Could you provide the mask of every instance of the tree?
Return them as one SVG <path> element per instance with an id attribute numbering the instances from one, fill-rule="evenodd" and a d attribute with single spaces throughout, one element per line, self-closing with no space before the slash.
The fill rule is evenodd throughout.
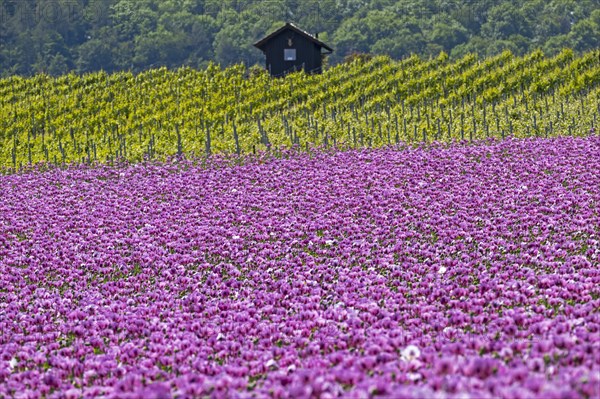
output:
<path id="1" fill-rule="evenodd" d="M 600 9 L 599 9 L 592 12 L 589 18 L 579 21 L 573 26 L 569 36 L 576 50 L 583 51 L 598 48 L 600 48 Z"/>
<path id="2" fill-rule="evenodd" d="M 365 53 L 369 51 L 369 38 L 367 35 L 368 31 L 364 23 L 356 18 L 350 18 L 342 23 L 340 27 L 335 31 L 333 39 L 334 43 L 333 44 L 336 50 L 333 59 L 342 59 L 347 55 L 354 53 Z"/>
<path id="3" fill-rule="evenodd" d="M 574 48 L 573 43 L 569 35 L 560 35 L 554 36 L 549 38 L 544 44 L 543 49 L 544 53 L 548 55 L 554 55 L 559 53 L 562 49 L 567 48 Z"/>
<path id="4" fill-rule="evenodd" d="M 434 43 L 440 46 L 446 53 L 456 46 L 467 41 L 468 39 L 468 31 L 460 23 L 446 15 L 443 15 L 438 18 L 435 18 L 429 34 L 429 40 Z"/>
<path id="5" fill-rule="evenodd" d="M 112 40 L 103 40 L 102 36 L 97 38 L 93 38 L 90 36 L 88 41 L 79 46 L 77 50 L 78 56 L 76 62 L 78 72 L 90 72 L 99 70 L 112 71 L 116 69 L 116 66 L 113 59 L 113 51 Z M 100 34 L 103 31 L 99 31 Z"/>
<path id="6" fill-rule="evenodd" d="M 532 37 L 532 31 L 528 21 L 519 8 L 508 2 L 503 2 L 489 11 L 486 23 L 481 26 L 481 33 L 483 37 L 497 40 L 506 39 L 512 35 L 521 35 L 527 37 Z"/>
<path id="7" fill-rule="evenodd" d="M 242 23 L 225 27 L 219 31 L 215 37 L 214 45 L 215 53 L 215 58 L 217 62 L 224 66 L 243 62 L 247 65 L 251 65 L 258 62 L 260 55 L 256 49 L 252 49 L 248 39 L 247 31 Z"/>

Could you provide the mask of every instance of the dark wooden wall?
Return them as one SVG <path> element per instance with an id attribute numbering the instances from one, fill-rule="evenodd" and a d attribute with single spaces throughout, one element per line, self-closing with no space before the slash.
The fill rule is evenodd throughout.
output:
<path id="1" fill-rule="evenodd" d="M 322 63 L 321 48 L 317 44 L 303 36 L 292 30 L 285 30 L 275 37 L 272 38 L 266 45 L 264 49 L 266 56 L 266 67 L 273 76 L 280 76 L 286 73 L 303 68 L 307 72 L 321 72 Z M 284 56 L 284 49 L 296 48 L 296 61 L 285 61 Z M 293 43 L 292 47 L 288 46 L 288 38 L 292 38 Z"/>

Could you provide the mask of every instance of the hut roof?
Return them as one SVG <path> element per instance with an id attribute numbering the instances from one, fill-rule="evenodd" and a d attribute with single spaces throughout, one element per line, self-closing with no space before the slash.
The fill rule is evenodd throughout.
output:
<path id="1" fill-rule="evenodd" d="M 333 49 L 309 33 L 299 28 L 293 24 L 288 22 L 283 26 L 255 43 L 253 45 L 263 51 L 266 44 L 271 39 L 286 30 L 290 30 L 294 31 L 323 48 L 324 48 L 330 52 L 333 52 Z"/>

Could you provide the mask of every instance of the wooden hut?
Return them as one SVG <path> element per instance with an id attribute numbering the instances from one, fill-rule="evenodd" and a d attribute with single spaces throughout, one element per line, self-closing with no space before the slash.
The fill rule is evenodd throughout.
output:
<path id="1" fill-rule="evenodd" d="M 329 54 L 334 50 L 316 37 L 310 34 L 291 23 L 287 23 L 283 26 L 255 43 L 254 46 L 261 50 L 266 56 L 266 67 L 272 76 L 282 76 L 288 73 L 302 69 L 307 73 L 322 73 L 322 59 L 325 54 Z"/>

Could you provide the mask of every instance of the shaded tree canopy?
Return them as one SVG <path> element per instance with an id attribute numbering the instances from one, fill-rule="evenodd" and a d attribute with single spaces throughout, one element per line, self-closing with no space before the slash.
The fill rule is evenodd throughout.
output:
<path id="1" fill-rule="evenodd" d="M 320 37 L 335 49 L 328 64 L 336 64 L 352 53 L 386 54 L 397 59 L 414 54 L 434 56 L 443 51 L 456 58 L 470 52 L 487 57 L 507 49 L 519 55 L 540 48 L 547 54 L 554 54 L 566 46 L 580 52 L 600 47 L 600 3 L 596 0 L 513 0 L 501 1 L 483 0 L 475 2 L 439 0 L 115 0 L 0 0 L 0 75 L 47 73 L 57 75 L 72 71 L 80 72 L 129 70 L 138 71 L 159 66 L 174 67 L 183 66 L 204 67 L 212 61 L 225 66 L 242 62 L 247 65 L 262 64 L 264 56 L 251 44 L 288 20 L 311 32 L 320 32 Z"/>

